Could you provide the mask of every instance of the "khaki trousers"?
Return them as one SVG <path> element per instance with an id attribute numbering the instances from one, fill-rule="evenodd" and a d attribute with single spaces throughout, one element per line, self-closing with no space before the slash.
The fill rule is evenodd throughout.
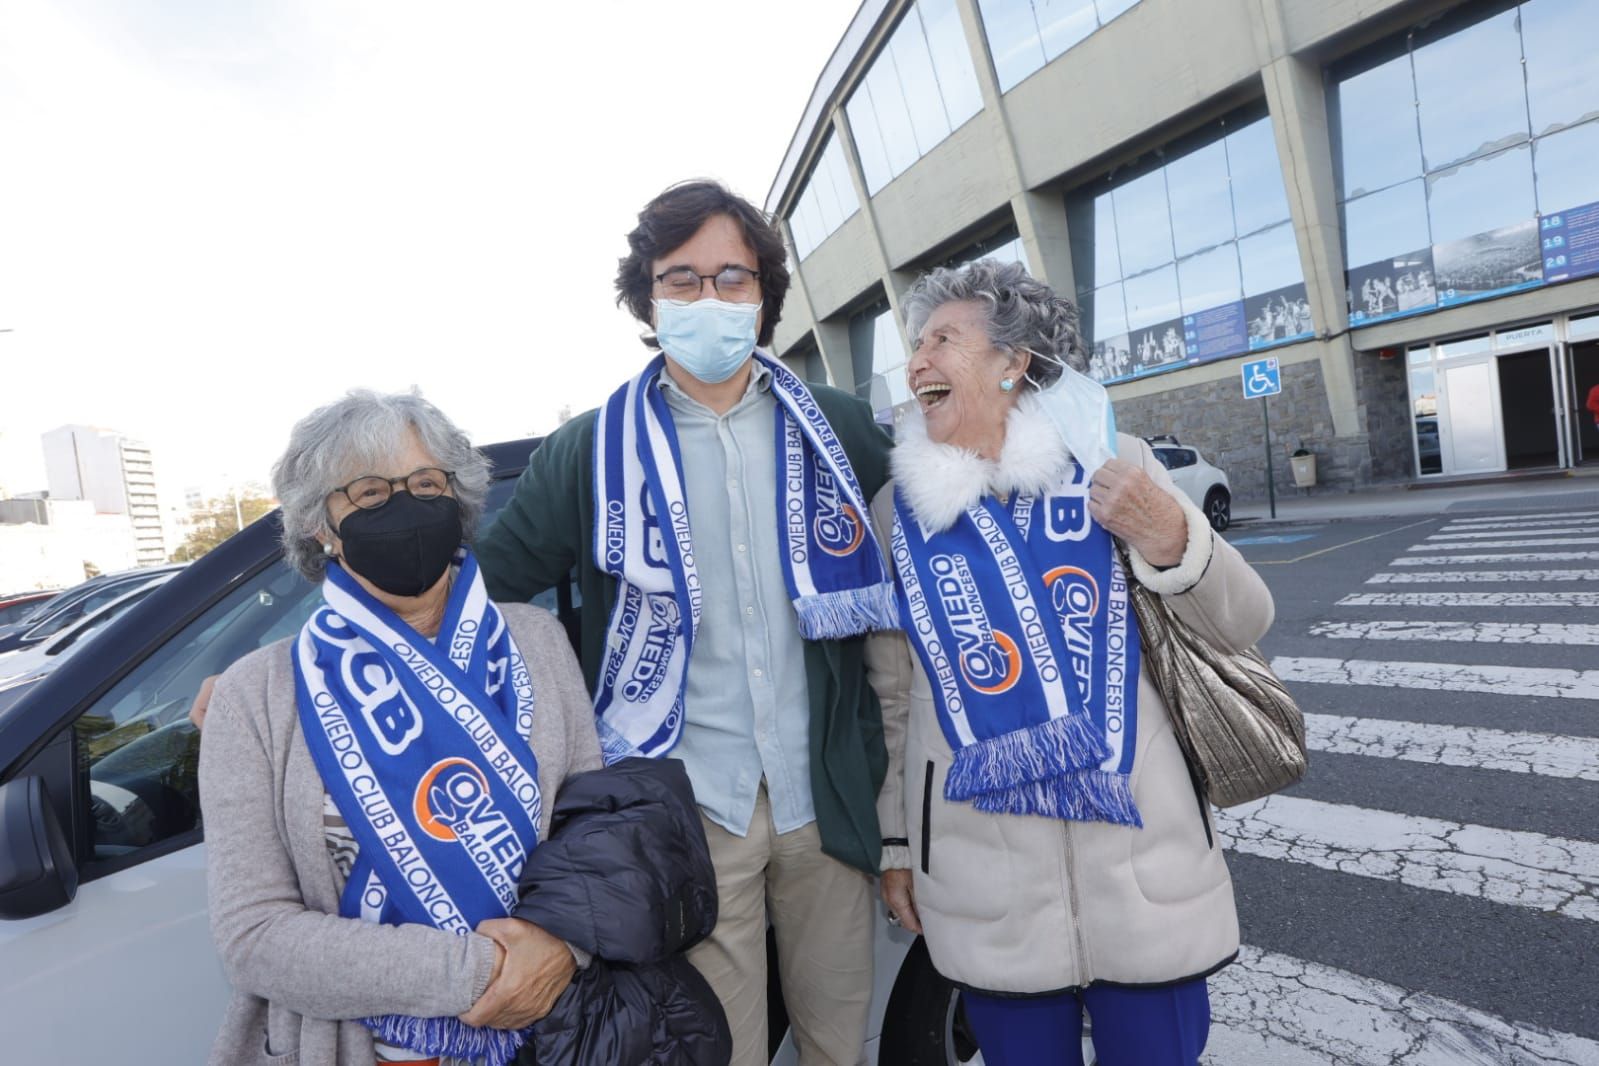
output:
<path id="1" fill-rule="evenodd" d="M 857 1066 L 863 1059 L 873 973 L 872 886 L 868 876 L 822 853 L 816 823 L 779 836 L 774 830 L 765 785 L 761 786 L 747 837 L 740 838 L 702 816 L 717 880 L 720 919 L 711 936 L 689 952 L 688 959 L 709 982 L 724 1007 L 733 1035 L 731 1066 L 765 1066 L 768 1062 L 766 925 L 769 916 L 775 931 L 783 995 L 802 1066 Z"/>

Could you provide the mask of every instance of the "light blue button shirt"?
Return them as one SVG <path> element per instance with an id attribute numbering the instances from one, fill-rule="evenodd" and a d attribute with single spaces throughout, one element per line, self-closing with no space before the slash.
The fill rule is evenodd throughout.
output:
<path id="1" fill-rule="evenodd" d="M 803 641 L 785 582 L 778 526 L 776 402 L 770 391 L 770 370 L 757 364 L 745 394 L 733 408 L 721 416 L 679 390 L 664 371 L 659 379 L 677 430 L 695 558 L 703 593 L 701 622 L 695 633 L 685 692 L 685 725 L 671 756 L 683 761 L 705 816 L 736 835 L 747 835 L 760 782 L 766 780 L 774 825 L 779 834 L 801 828 L 815 820 L 810 778 L 809 707 Z"/>

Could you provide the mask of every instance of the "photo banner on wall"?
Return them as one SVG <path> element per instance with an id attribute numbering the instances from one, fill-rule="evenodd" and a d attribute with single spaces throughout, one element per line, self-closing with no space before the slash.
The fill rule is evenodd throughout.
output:
<path id="1" fill-rule="evenodd" d="M 1599 273 L 1599 203 L 1590 203 L 1544 216 L 1540 221 L 1540 232 L 1544 280 L 1550 283 L 1576 279 Z"/>
<path id="2" fill-rule="evenodd" d="M 1241 304 L 1247 323 L 1247 346 L 1250 351 L 1311 338 L 1315 335 L 1306 287 L 1302 282 L 1293 285 L 1248 298 Z"/>
<path id="3" fill-rule="evenodd" d="M 1346 296 L 1351 326 L 1361 326 L 1384 320 L 1435 309 L 1437 298 L 1432 249 L 1423 249 L 1353 268 L 1346 272 Z"/>
<path id="4" fill-rule="evenodd" d="M 1455 241 L 1435 244 L 1432 249 L 1437 300 L 1440 308 L 1517 292 L 1544 284 L 1538 220 L 1529 220 Z"/>
<path id="5" fill-rule="evenodd" d="M 1313 337 L 1314 331 L 1306 288 L 1302 282 L 1261 294 L 1094 342 L 1090 357 L 1089 375 L 1101 383 L 1112 383 L 1240 355 Z"/>

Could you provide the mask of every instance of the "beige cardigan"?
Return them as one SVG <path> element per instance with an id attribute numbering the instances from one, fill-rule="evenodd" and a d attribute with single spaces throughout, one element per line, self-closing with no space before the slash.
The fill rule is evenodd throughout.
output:
<path id="1" fill-rule="evenodd" d="M 375 1060 L 370 1032 L 355 1019 L 389 1013 L 447 1017 L 465 1012 L 486 989 L 496 955 L 491 940 L 475 934 L 464 937 L 420 925 L 385 926 L 337 916 L 342 880 L 329 856 L 323 822 L 324 786 L 299 728 L 290 640 L 258 650 L 233 665 L 217 682 L 202 735 L 199 776 L 206 837 L 211 927 L 234 994 L 209 1060 L 219 1066 L 366 1066 Z M 540 831 L 546 835 L 555 797 L 567 775 L 601 766 L 591 703 L 563 627 L 549 613 L 527 605 L 499 605 L 527 663 L 535 694 L 534 748 L 544 800 Z"/>
<path id="2" fill-rule="evenodd" d="M 1159 694 L 1146 669 L 1139 680 L 1139 723 L 1132 786 L 1144 828 L 979 812 L 969 804 L 947 802 L 942 789 L 954 756 L 936 718 L 928 679 L 902 633 L 880 633 L 868 638 L 868 667 L 882 706 L 891 766 L 878 805 L 885 838 L 907 838 L 910 847 L 884 847 L 883 868 L 913 868 L 915 900 L 933 962 L 941 974 L 970 987 L 1004 993 L 1042 993 L 1103 981 L 1134 984 L 1163 983 L 1204 974 L 1229 961 L 1240 943 L 1232 888 L 1219 840 L 1211 847 L 1209 814 L 1196 797 Z M 1133 554 L 1135 578 L 1161 594 L 1180 616 L 1222 647 L 1250 646 L 1268 629 L 1274 613 L 1271 595 L 1259 577 L 1177 490 L 1144 441 L 1122 434 L 1118 449 L 1184 505 L 1190 538 L 1180 564 L 1158 572 Z M 938 507 L 966 481 L 934 455 L 928 469 L 908 468 L 918 449 L 901 444 L 894 466 L 901 478 L 924 478 L 920 498 Z M 1049 427 L 1017 426 L 1014 414 L 1004 451 L 1023 450 L 1016 462 L 1037 469 L 1041 448 L 1063 449 Z M 873 515 L 885 543 L 892 524 L 892 482 L 873 502 Z"/>

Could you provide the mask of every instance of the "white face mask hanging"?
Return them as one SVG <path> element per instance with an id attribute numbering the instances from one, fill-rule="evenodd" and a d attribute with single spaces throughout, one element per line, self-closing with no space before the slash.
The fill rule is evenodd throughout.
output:
<path id="1" fill-rule="evenodd" d="M 1113 408 L 1106 389 L 1088 376 L 1073 369 L 1062 360 L 1027 349 L 1030 355 L 1060 365 L 1061 376 L 1046 388 L 1037 390 L 1035 394 L 1075 459 L 1083 466 L 1086 476 L 1090 478 L 1108 460 L 1117 456 L 1117 434 Z"/>

